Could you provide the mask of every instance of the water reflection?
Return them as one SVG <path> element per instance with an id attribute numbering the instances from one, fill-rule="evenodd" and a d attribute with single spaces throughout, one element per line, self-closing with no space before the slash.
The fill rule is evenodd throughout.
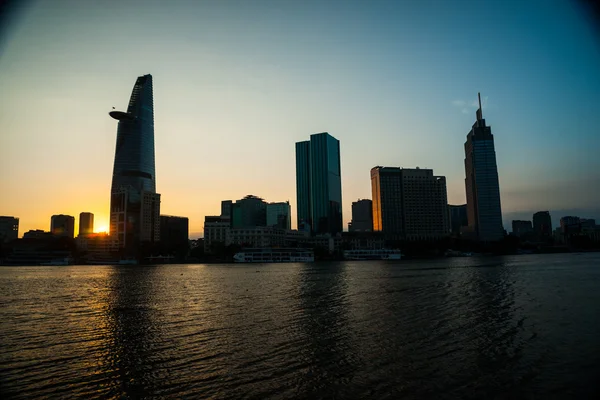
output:
<path id="1" fill-rule="evenodd" d="M 353 331 L 349 323 L 348 312 L 349 299 L 347 295 L 348 289 L 348 275 L 346 265 L 339 263 L 325 264 L 305 265 L 300 276 L 299 289 L 299 308 L 304 316 L 301 320 L 300 328 L 304 330 L 308 343 L 302 350 L 302 357 L 307 366 L 298 381 L 298 391 L 308 398 L 331 397 L 335 394 L 342 394 L 352 380 L 358 363 L 352 341 Z"/>
<path id="2" fill-rule="evenodd" d="M 167 376 L 169 370 L 153 368 L 157 361 L 156 345 L 161 343 L 161 324 L 159 319 L 159 310 L 154 301 L 156 286 L 160 281 L 159 267 L 127 267 L 119 266 L 112 269 L 108 284 L 110 288 L 110 293 L 106 315 L 110 340 L 108 348 L 104 356 L 104 363 L 113 378 L 109 391 L 110 395 L 123 395 L 130 398 L 139 398 L 151 395 Z"/>

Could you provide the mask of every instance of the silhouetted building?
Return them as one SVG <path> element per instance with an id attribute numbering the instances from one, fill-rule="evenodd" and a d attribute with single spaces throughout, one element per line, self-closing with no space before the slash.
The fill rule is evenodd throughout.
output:
<path id="1" fill-rule="evenodd" d="M 189 221 L 187 217 L 160 215 L 160 237 L 161 249 L 168 254 L 176 254 L 184 257 L 189 248 Z"/>
<path id="2" fill-rule="evenodd" d="M 204 223 L 204 248 L 205 252 L 209 253 L 213 251 L 215 246 L 219 245 L 222 246 L 226 246 L 231 243 L 230 238 L 231 222 L 229 218 L 224 218 L 220 216 L 206 216 Z"/>
<path id="3" fill-rule="evenodd" d="M 46 239 L 54 237 L 51 232 L 47 232 L 43 230 L 30 230 L 26 232 L 25 232 L 23 236 L 23 239 Z"/>
<path id="4" fill-rule="evenodd" d="M 18 238 L 19 222 L 19 218 L 14 217 L 10 216 L 0 216 L 0 243 L 4 242 L 8 242 Z"/>
<path id="5" fill-rule="evenodd" d="M 232 206 L 231 228 L 251 228 L 259 226 L 266 226 L 266 212 L 267 204 L 263 199 L 253 195 L 247 195 L 242 199 L 235 202 Z"/>
<path id="6" fill-rule="evenodd" d="M 299 230 L 305 230 L 307 225 L 314 234 L 336 234 L 343 230 L 342 215 L 341 176 L 340 153 L 340 144 L 338 140 L 325 132 L 310 136 L 310 141 L 296 142 L 296 149 L 297 218 Z"/>
<path id="7" fill-rule="evenodd" d="M 499 182 L 494 143 L 494 138 L 491 132 L 491 127 L 487 126 L 482 116 L 481 100 L 479 95 L 479 108 L 476 113 L 477 119 L 468 135 L 464 146 L 465 150 L 465 168 L 466 176 L 465 180 L 469 231 L 481 241 L 488 242 L 501 240 L 504 236 L 504 229 L 502 223 L 502 219 Z"/>
<path id="8" fill-rule="evenodd" d="M 467 204 L 461 205 L 448 205 L 450 217 L 451 232 L 455 235 L 460 235 L 462 227 L 468 227 L 467 208 Z"/>
<path id="9" fill-rule="evenodd" d="M 79 236 L 83 236 L 92 234 L 93 233 L 94 221 L 94 214 L 92 213 L 86 212 L 82 212 L 81 214 L 80 212 L 79 223 Z"/>
<path id="10" fill-rule="evenodd" d="M 581 221 L 579 217 L 573 216 L 565 216 L 560 219 L 560 227 L 563 235 L 568 235 L 577 234 L 581 232 Z"/>
<path id="11" fill-rule="evenodd" d="M 533 214 L 533 230 L 538 240 L 542 241 L 550 239 L 553 235 L 552 225 L 551 221 L 551 217 L 549 211 L 540 211 Z"/>
<path id="12" fill-rule="evenodd" d="M 352 219 L 347 229 L 351 232 L 369 232 L 373 231 L 373 205 L 372 200 L 368 199 L 360 199 L 357 201 L 352 203 Z"/>
<path id="13" fill-rule="evenodd" d="M 289 202 L 275 202 L 273 203 L 268 203 L 266 207 L 266 225 L 270 227 L 275 227 L 280 229 L 289 230 L 291 229 L 291 208 Z"/>
<path id="14" fill-rule="evenodd" d="M 156 194 L 153 95 L 152 75 L 145 75 L 137 78 L 130 99 L 127 112 L 111 111 L 110 116 L 119 121 L 118 126 L 112 182 L 111 188 L 110 233 L 118 242 L 123 255 L 129 257 L 139 257 L 142 242 L 154 243 L 158 241 L 160 236 L 160 194 Z"/>
<path id="15" fill-rule="evenodd" d="M 50 230 L 53 235 L 58 236 L 63 236 L 73 238 L 75 229 L 74 230 L 75 220 L 74 216 L 59 214 L 61 215 L 53 215 L 51 218 L 51 226 Z"/>
<path id="16" fill-rule="evenodd" d="M 224 218 L 231 218 L 232 210 L 232 204 L 233 204 L 232 200 L 223 200 L 221 203 L 221 214 L 220 216 Z"/>
<path id="17" fill-rule="evenodd" d="M 371 168 L 371 175 L 373 210 L 373 230 L 383 232 L 386 236 L 394 239 L 423 240 L 437 239 L 449 235 L 450 229 L 445 176 L 433 176 L 433 171 L 429 169 L 406 169 L 391 167 L 378 167 Z"/>
<path id="18" fill-rule="evenodd" d="M 517 237 L 522 237 L 527 236 L 532 234 L 533 230 L 532 223 L 531 221 L 519 220 L 513 220 L 512 223 L 512 233 Z"/>

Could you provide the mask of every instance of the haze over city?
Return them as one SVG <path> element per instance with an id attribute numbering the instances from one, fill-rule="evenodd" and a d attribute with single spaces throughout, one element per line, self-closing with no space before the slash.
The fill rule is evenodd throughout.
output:
<path id="1" fill-rule="evenodd" d="M 313 133 L 327 131 L 340 140 L 344 227 L 351 218 L 350 203 L 359 198 L 371 198 L 369 170 L 376 165 L 431 168 L 447 178 L 449 204 L 465 204 L 464 140 L 475 118 L 477 91 L 482 93 L 484 116 L 494 132 L 505 229 L 512 219 L 529 218 L 534 211 L 549 209 L 556 217 L 571 214 L 600 219 L 600 136 L 597 131 L 600 115 L 600 43 L 582 8 L 568 1 L 453 2 L 319 2 L 261 1 L 146 2 L 143 9 L 135 2 L 31 1 L 15 12 L 0 42 L 0 116 L 1 148 L 0 211 L 20 217 L 20 231 L 48 228 L 50 215 L 94 212 L 96 231 L 108 227 L 109 194 L 117 123 L 107 115 L 112 108 L 125 109 L 135 77 L 150 72 L 154 78 L 154 96 L 157 191 L 162 194 L 161 213 L 188 216 L 192 238 L 201 234 L 204 216 L 218 214 L 221 200 L 254 194 L 273 202 L 289 200 L 296 214 L 296 193 L 294 143 Z"/>

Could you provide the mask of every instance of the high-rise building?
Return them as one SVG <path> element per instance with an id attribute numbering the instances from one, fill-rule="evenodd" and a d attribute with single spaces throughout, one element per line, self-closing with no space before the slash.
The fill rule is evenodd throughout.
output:
<path id="1" fill-rule="evenodd" d="M 275 227 L 280 229 L 291 230 L 291 208 L 289 202 L 275 202 L 273 203 L 268 203 L 266 207 L 266 225 L 270 227 Z"/>
<path id="2" fill-rule="evenodd" d="M 551 218 L 549 211 L 540 211 L 533 214 L 533 230 L 538 240 L 544 241 L 549 239 L 553 237 L 553 232 Z"/>
<path id="3" fill-rule="evenodd" d="M 0 216 L 0 243 L 4 242 L 8 242 L 18 238 L 19 218 L 14 217 L 10 216 Z"/>
<path id="4" fill-rule="evenodd" d="M 51 226 L 50 230 L 53 235 L 58 236 L 63 236 L 73 238 L 75 230 L 74 228 L 75 222 L 75 218 L 72 216 L 59 214 L 61 215 L 53 215 L 51 218 Z"/>
<path id="5" fill-rule="evenodd" d="M 172 216 L 166 215 L 160 215 L 160 236 L 161 248 L 169 254 L 180 254 L 185 255 L 189 247 L 189 221 L 187 217 Z"/>
<path id="6" fill-rule="evenodd" d="M 461 205 L 448 205 L 450 216 L 450 220 L 451 230 L 454 235 L 460 235 L 462 227 L 468 227 L 467 208 L 466 204 Z"/>
<path id="7" fill-rule="evenodd" d="M 371 168 L 371 176 L 373 203 L 373 230 L 383 232 L 387 237 L 395 239 L 418 240 L 433 240 L 449 235 L 450 229 L 445 176 L 433 176 L 433 171 L 429 169 L 406 169 L 391 167 L 377 167 Z"/>
<path id="8" fill-rule="evenodd" d="M 560 219 L 560 226 L 561 230 L 564 235 L 568 235 L 578 233 L 581 231 L 581 219 L 576 216 L 565 216 Z"/>
<path id="9" fill-rule="evenodd" d="M 232 206 L 231 224 L 232 228 L 251 228 L 259 226 L 266 226 L 266 212 L 267 204 L 263 199 L 253 195 L 248 195 L 241 199 L 236 201 Z"/>
<path id="10" fill-rule="evenodd" d="M 494 143 L 494 138 L 491 131 L 491 127 L 486 126 L 486 122 L 482 115 L 481 99 L 479 94 L 479 108 L 476 113 L 476 120 L 467 136 L 465 144 L 465 168 L 466 176 L 465 181 L 469 230 L 479 241 L 488 242 L 501 240 L 504 236 L 504 229 L 502 223 L 502 219 L 498 173 Z"/>
<path id="11" fill-rule="evenodd" d="M 298 229 L 303 231 L 308 225 L 314 234 L 334 234 L 342 232 L 342 208 L 340 146 L 339 141 L 329 134 L 325 133 L 312 134 L 309 141 L 300 142 L 296 143 L 296 159 L 297 209 Z"/>
<path id="12" fill-rule="evenodd" d="M 94 214 L 89 212 L 82 212 L 81 214 L 80 212 L 79 223 L 79 236 L 83 236 L 92 234 L 93 233 L 94 221 Z"/>
<path id="13" fill-rule="evenodd" d="M 232 200 L 225 200 L 221 201 L 221 215 L 219 215 L 223 218 L 231 218 L 232 208 L 232 204 L 233 204 Z"/>
<path id="14" fill-rule="evenodd" d="M 532 223 L 531 221 L 517 220 L 513 220 L 512 223 L 512 231 L 513 235 L 517 237 L 521 237 L 530 235 L 533 231 Z"/>
<path id="15" fill-rule="evenodd" d="M 130 99 L 127 112 L 111 111 L 110 116 L 119 121 L 118 126 L 111 191 L 110 234 L 118 240 L 119 247 L 126 257 L 138 257 L 142 242 L 158 242 L 160 235 L 160 194 L 156 193 L 153 96 L 153 84 L 151 75 L 145 75 L 137 78 Z"/>
<path id="16" fill-rule="evenodd" d="M 349 225 L 349 232 L 369 232 L 373 230 L 373 205 L 372 200 L 368 199 L 360 199 L 352 203 L 352 219 Z"/>

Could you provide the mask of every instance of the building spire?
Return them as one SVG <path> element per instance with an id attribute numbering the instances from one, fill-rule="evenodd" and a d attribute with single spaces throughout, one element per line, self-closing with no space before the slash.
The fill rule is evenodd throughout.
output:
<path id="1" fill-rule="evenodd" d="M 481 111 L 481 116 L 482 114 L 482 110 L 481 99 L 480 92 L 478 92 L 479 108 Z"/>

